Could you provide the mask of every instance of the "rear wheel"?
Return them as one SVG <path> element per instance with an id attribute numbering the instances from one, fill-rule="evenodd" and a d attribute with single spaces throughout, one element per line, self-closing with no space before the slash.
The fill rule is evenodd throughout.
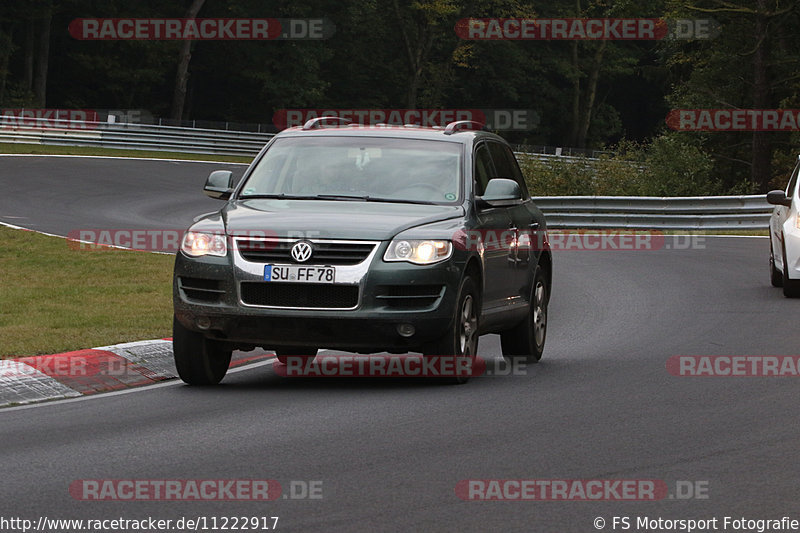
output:
<path id="1" fill-rule="evenodd" d="M 547 318 L 547 311 L 549 299 L 547 292 L 547 278 L 542 268 L 537 266 L 532 284 L 529 308 L 527 317 L 513 328 L 501 333 L 501 345 L 503 354 L 506 358 L 523 357 L 530 363 L 538 362 L 542 357 L 546 338 Z"/>
<path id="2" fill-rule="evenodd" d="M 457 302 L 454 312 L 454 319 L 452 325 L 447 333 L 425 353 L 426 355 L 452 357 L 456 359 L 454 366 L 455 375 L 446 379 L 447 382 L 462 384 L 468 382 L 474 364 L 478 346 L 478 323 L 480 312 L 480 305 L 476 283 L 472 277 L 468 275 L 463 278 L 459 287 Z"/>
<path id="3" fill-rule="evenodd" d="M 232 352 L 221 344 L 215 341 L 208 339 L 202 334 L 186 328 L 173 316 L 173 352 L 175 364 L 180 378 L 186 383 L 192 385 L 216 385 L 222 380 L 229 368 Z"/>
<path id="4" fill-rule="evenodd" d="M 313 359 L 317 354 L 318 348 L 300 347 L 277 347 L 275 351 L 278 361 L 284 364 L 289 364 L 289 362 L 300 363 L 308 359 Z"/>
<path id="5" fill-rule="evenodd" d="M 775 265 L 773 244 L 771 234 L 770 237 L 770 255 L 769 259 L 771 283 L 773 287 L 781 287 L 783 284 L 783 275 L 781 271 L 777 269 Z"/>
<path id="6" fill-rule="evenodd" d="M 789 265 L 788 265 L 785 247 L 785 238 L 782 247 L 782 256 L 783 260 L 782 283 L 784 296 L 792 298 L 800 297 L 800 280 L 790 279 L 787 274 Z"/>

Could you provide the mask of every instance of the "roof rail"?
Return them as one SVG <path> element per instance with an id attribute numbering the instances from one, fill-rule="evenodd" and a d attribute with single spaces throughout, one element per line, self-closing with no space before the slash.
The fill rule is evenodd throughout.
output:
<path id="1" fill-rule="evenodd" d="M 320 123 L 329 121 L 330 120 L 334 120 L 339 121 L 340 124 L 349 124 L 352 122 L 349 120 L 341 117 L 333 116 L 323 116 L 310 119 L 303 125 L 302 129 L 305 130 L 315 129 L 321 127 Z"/>
<path id="2" fill-rule="evenodd" d="M 485 124 L 476 121 L 468 120 L 462 120 L 448 123 L 445 129 L 444 134 L 449 135 L 453 134 L 461 130 L 481 130 L 485 128 Z"/>

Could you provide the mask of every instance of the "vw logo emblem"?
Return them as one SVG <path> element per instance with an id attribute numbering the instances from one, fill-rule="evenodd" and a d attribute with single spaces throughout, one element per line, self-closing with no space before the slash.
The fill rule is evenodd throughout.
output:
<path id="1" fill-rule="evenodd" d="M 300 241 L 295 243 L 291 249 L 291 255 L 294 260 L 301 263 L 309 260 L 311 256 L 313 251 L 312 246 L 309 242 L 304 241 Z"/>

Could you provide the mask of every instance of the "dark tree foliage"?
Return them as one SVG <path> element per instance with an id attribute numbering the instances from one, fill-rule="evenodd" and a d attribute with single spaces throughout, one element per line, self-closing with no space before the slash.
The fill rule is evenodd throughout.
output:
<path id="1" fill-rule="evenodd" d="M 797 0 L 307 0 L 303 2 L 281 0 L 18 0 L 0 4 L 0 106 L 7 108 L 141 109 L 156 117 L 266 124 L 277 110 L 297 108 L 394 109 L 533 109 L 540 119 L 534 130 L 502 133 L 514 143 L 601 149 L 632 142 L 709 159 L 721 188 L 732 191 L 763 190 L 782 179 L 796 154 L 796 133 L 692 133 L 668 131 L 664 120 L 671 108 L 800 108 L 800 15 Z M 518 40 L 472 41 L 460 39 L 454 28 L 458 20 L 469 17 L 606 18 L 645 17 L 649 18 L 712 17 L 721 24 L 720 37 L 706 41 L 530 41 Z M 221 41 L 77 40 L 68 33 L 69 22 L 81 17 L 124 18 L 182 17 L 198 8 L 197 17 L 323 18 L 335 24 L 335 33 L 326 40 Z"/>

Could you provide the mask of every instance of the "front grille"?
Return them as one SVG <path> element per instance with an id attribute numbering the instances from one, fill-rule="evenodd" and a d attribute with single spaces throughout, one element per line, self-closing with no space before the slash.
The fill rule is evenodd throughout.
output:
<path id="1" fill-rule="evenodd" d="M 357 307 L 359 295 L 359 286 L 353 285 L 298 283 L 270 282 L 241 282 L 241 296 L 243 303 L 250 305 L 280 307 L 313 308 L 330 308 L 347 309 Z"/>
<path id="2" fill-rule="evenodd" d="M 383 285 L 377 287 L 375 298 L 384 305 L 388 308 L 399 309 L 420 309 L 433 306 L 442 295 L 444 291 L 444 285 Z"/>
<path id="3" fill-rule="evenodd" d="M 332 241 L 328 242 L 322 241 L 312 242 L 313 251 L 311 258 L 302 264 L 317 265 L 354 265 L 360 263 L 366 259 L 372 251 L 375 243 L 340 242 Z M 298 241 L 289 241 L 247 238 L 237 238 L 236 242 L 240 254 L 246 261 L 265 263 L 295 263 L 290 254 L 291 247 Z"/>
<path id="4" fill-rule="evenodd" d="M 178 286 L 188 300 L 189 299 L 212 303 L 220 301 L 225 291 L 221 288 L 222 284 L 220 280 L 186 277 L 181 276 L 178 279 Z"/>

